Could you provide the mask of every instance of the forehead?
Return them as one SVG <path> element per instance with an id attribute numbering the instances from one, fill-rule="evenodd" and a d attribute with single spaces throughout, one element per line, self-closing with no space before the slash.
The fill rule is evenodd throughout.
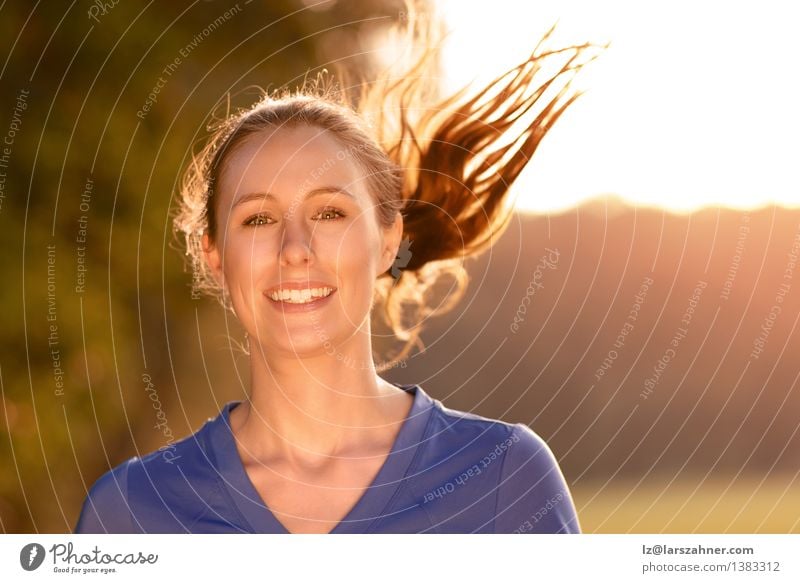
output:
<path id="1" fill-rule="evenodd" d="M 366 194 L 365 177 L 349 149 L 339 142 L 330 131 L 305 125 L 292 128 L 267 129 L 247 137 L 233 150 L 227 158 L 220 180 L 224 197 L 233 202 L 240 196 L 252 192 L 272 192 L 282 199 L 316 187 L 335 185 L 345 187 L 364 203 Z"/>

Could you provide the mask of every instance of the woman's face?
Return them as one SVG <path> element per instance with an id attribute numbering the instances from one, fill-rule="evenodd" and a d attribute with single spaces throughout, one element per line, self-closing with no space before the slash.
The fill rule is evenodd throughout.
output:
<path id="1" fill-rule="evenodd" d="M 357 165 L 351 153 L 328 131 L 307 126 L 284 129 L 268 129 L 247 138 L 228 156 L 217 189 L 217 238 L 212 244 L 204 235 L 205 257 L 220 282 L 228 290 L 234 310 L 252 340 L 259 343 L 266 354 L 281 350 L 289 354 L 336 354 L 341 343 L 360 329 L 368 334 L 375 279 L 393 264 L 402 234 L 402 218 L 399 214 L 393 228 L 384 230 L 377 221 L 374 198 L 367 189 L 366 176 Z M 308 298 L 307 288 L 333 290 L 327 297 L 307 303 L 290 303 L 275 299 L 273 293 L 295 287 L 288 299 L 302 302 Z"/>

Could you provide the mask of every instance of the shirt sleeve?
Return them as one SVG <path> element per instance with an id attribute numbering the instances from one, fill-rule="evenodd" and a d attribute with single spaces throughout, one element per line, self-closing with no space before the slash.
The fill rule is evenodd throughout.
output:
<path id="1" fill-rule="evenodd" d="M 83 503 L 74 533 L 79 534 L 133 533 L 137 532 L 133 527 L 127 493 L 127 480 L 129 461 L 103 474 L 90 489 Z"/>
<path id="2" fill-rule="evenodd" d="M 509 438 L 510 442 L 502 463 L 495 516 L 495 533 L 580 533 L 580 526 L 570 491 L 554 455 L 544 440 L 526 425 L 517 422 L 513 427 Z"/>

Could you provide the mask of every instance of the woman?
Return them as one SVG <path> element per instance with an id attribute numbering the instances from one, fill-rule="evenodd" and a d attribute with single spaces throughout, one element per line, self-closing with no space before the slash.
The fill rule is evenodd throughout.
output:
<path id="1" fill-rule="evenodd" d="M 567 96 L 568 81 L 504 147 L 499 145 L 519 116 L 537 104 L 554 81 L 577 70 L 585 45 L 548 53 L 539 52 L 469 100 L 460 101 L 463 91 L 426 110 L 430 54 L 426 52 L 398 82 L 387 76 L 364 89 L 356 102 L 316 82 L 296 92 L 264 97 L 256 105 L 225 120 L 189 168 L 182 189 L 182 207 L 176 220 L 205 291 L 215 294 L 239 320 L 247 333 L 251 374 L 250 397 L 245 402 L 229 402 L 197 432 L 172 446 L 168 457 L 154 453 L 130 459 L 105 474 L 90 488 L 75 532 L 217 533 L 222 532 L 297 533 L 577 533 L 580 527 L 567 484 L 549 447 L 529 428 L 447 408 L 417 385 L 395 385 L 380 378 L 372 357 L 371 311 L 377 301 L 383 304 L 382 316 L 406 346 L 390 365 L 400 362 L 418 340 L 419 326 L 403 326 L 403 306 L 413 302 L 418 308 L 416 322 L 430 314 L 424 295 L 444 273 L 454 275 L 458 291 L 440 313 L 453 307 L 467 285 L 462 258 L 481 252 L 505 227 L 510 216 L 507 191 L 550 126 L 577 95 Z M 556 73 L 537 86 L 532 83 L 544 57 L 568 56 Z M 432 28 L 414 16 L 409 35 L 432 34 Z"/>

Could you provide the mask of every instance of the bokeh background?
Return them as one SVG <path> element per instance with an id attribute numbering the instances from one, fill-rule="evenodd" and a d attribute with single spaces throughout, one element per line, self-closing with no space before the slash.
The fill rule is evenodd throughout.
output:
<path id="1" fill-rule="evenodd" d="M 205 135 L 207 123 L 227 110 L 252 104 L 259 88 L 300 85 L 305 77 L 341 63 L 357 78 L 370 79 L 387 59 L 385 32 L 403 16 L 401 3 L 387 0 L 323 2 L 284 0 L 47 3 L 7 0 L 0 6 L 0 267 L 4 276 L 0 297 L 0 529 L 6 533 L 71 531 L 88 488 L 108 468 L 192 433 L 226 401 L 246 397 L 247 361 L 237 346 L 243 334 L 214 301 L 191 295 L 191 275 L 173 238 L 170 224 L 180 172 Z M 550 444 L 572 489 L 584 532 L 800 532 L 800 368 L 797 326 L 800 315 L 800 194 L 777 193 L 772 204 L 767 186 L 729 206 L 722 201 L 679 212 L 671 203 L 688 195 L 676 190 L 642 205 L 603 188 L 582 190 L 579 203 L 559 206 L 557 186 L 534 182 L 514 186 L 539 211 L 521 209 L 491 251 L 465 262 L 472 280 L 466 297 L 455 311 L 425 323 L 424 350 L 382 376 L 395 382 L 418 383 L 449 407 L 529 425 Z M 760 146 L 796 163 L 799 145 L 766 141 Z M 545 160 L 555 156 L 560 121 L 540 147 Z M 685 172 L 674 160 L 655 160 L 665 176 Z M 581 161 L 565 160 L 564 180 L 582 173 Z M 474 6 L 453 22 L 482 20 Z M 585 114 L 579 100 L 562 125 Z"/>

